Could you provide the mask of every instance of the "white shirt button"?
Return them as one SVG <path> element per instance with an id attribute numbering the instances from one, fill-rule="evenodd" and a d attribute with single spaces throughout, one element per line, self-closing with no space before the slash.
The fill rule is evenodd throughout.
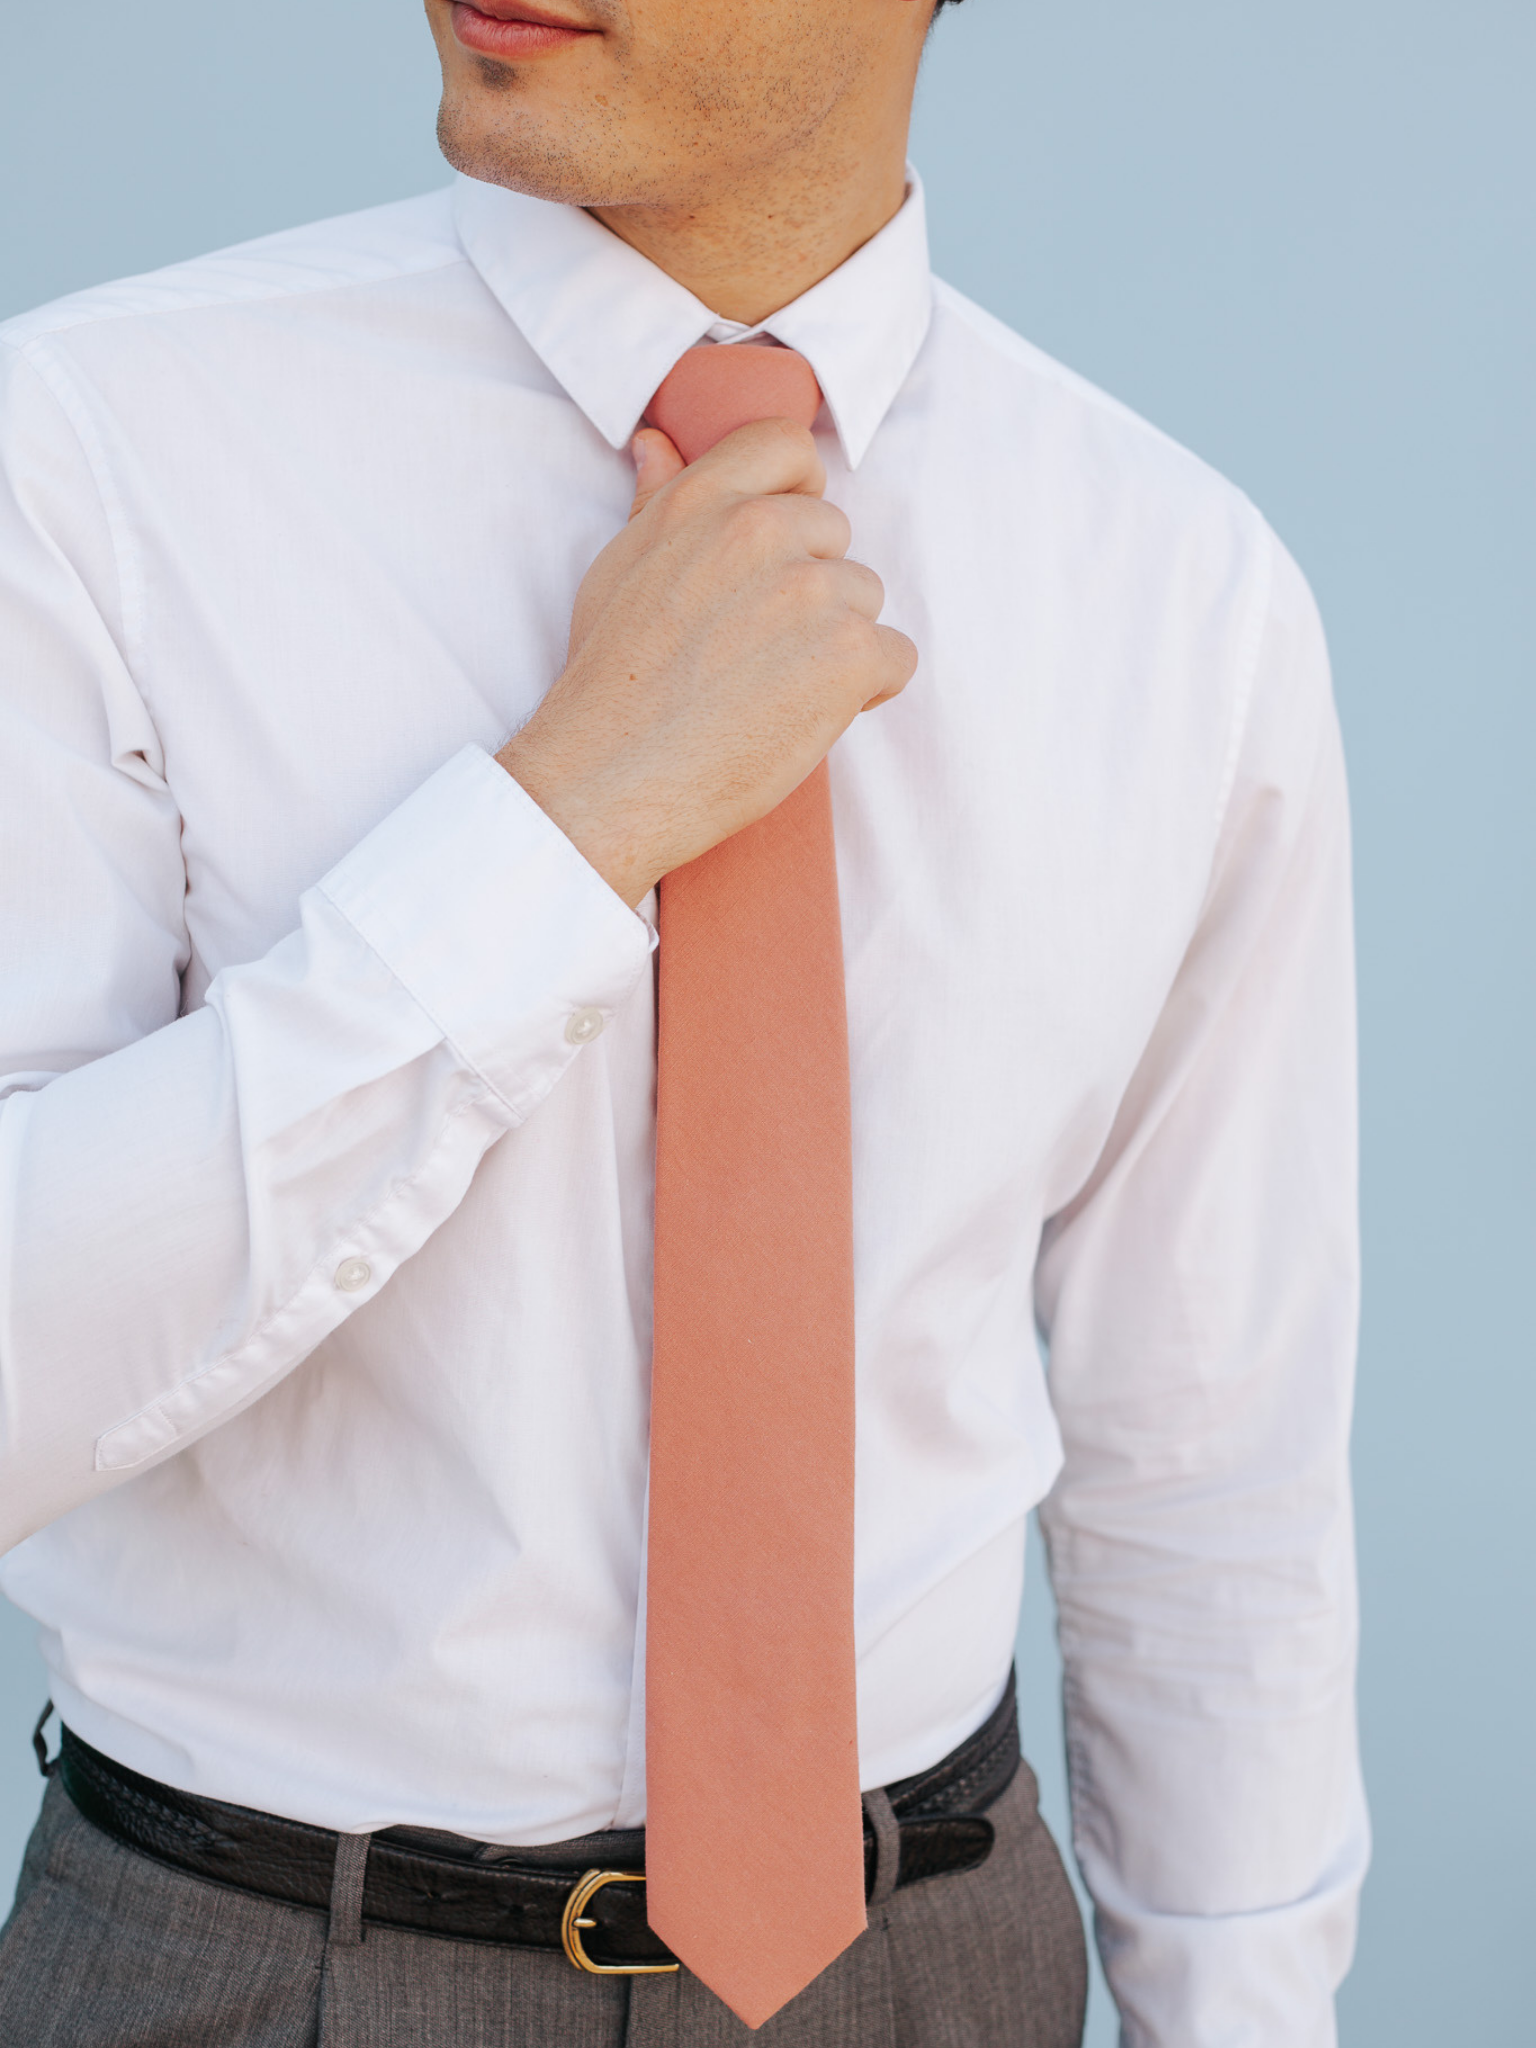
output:
<path id="1" fill-rule="evenodd" d="M 348 1292 L 356 1292 L 367 1286 L 372 1277 L 372 1269 L 369 1262 L 361 1258 L 349 1258 L 341 1263 L 336 1270 L 333 1280 L 338 1289 Z"/>
<path id="2" fill-rule="evenodd" d="M 574 1012 L 567 1021 L 564 1034 L 568 1043 L 579 1046 L 588 1043 L 600 1035 L 605 1027 L 605 1020 L 600 1010 L 593 1007 L 585 1007 Z"/>

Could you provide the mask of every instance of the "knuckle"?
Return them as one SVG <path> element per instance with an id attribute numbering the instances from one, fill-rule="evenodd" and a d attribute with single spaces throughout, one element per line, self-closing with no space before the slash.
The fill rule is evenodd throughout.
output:
<path id="1" fill-rule="evenodd" d="M 914 642 L 906 635 L 891 629 L 885 629 L 889 636 L 886 645 L 886 653 L 889 666 L 900 678 L 897 688 L 904 687 L 916 671 L 919 660 L 919 652 Z"/>
<path id="2" fill-rule="evenodd" d="M 754 429 L 768 444 L 780 443 L 800 449 L 814 446 L 814 439 L 808 429 L 785 417 L 775 416 L 756 423 Z"/>
<path id="3" fill-rule="evenodd" d="M 825 484 L 825 473 L 811 430 L 783 416 L 757 422 L 746 431 L 754 437 L 753 447 L 761 450 L 764 462 L 781 478 L 787 471 L 813 487 L 813 494 L 819 495 Z"/>
<path id="4" fill-rule="evenodd" d="M 783 522 L 780 509 L 772 498 L 758 497 L 744 497 L 732 508 L 729 516 L 733 535 L 737 540 L 754 549 L 773 546 L 779 542 Z"/>
<path id="5" fill-rule="evenodd" d="M 840 564 L 817 558 L 810 558 L 794 564 L 793 572 L 797 590 L 802 602 L 828 614 L 831 622 L 840 623 L 847 611 L 845 587 L 839 574 Z"/>
<path id="6" fill-rule="evenodd" d="M 867 667 L 874 652 L 869 624 L 856 614 L 843 610 L 831 623 L 828 630 L 830 650 L 840 665 L 853 672 Z"/>

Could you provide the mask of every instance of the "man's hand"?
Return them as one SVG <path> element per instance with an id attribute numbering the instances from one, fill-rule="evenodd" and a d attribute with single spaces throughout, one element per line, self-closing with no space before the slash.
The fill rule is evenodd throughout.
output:
<path id="1" fill-rule="evenodd" d="M 821 498 L 826 478 L 810 433 L 781 420 L 739 428 L 686 470 L 668 437 L 651 428 L 637 436 L 637 492 L 629 524 L 597 558 L 577 593 L 566 666 L 536 714 L 497 757 L 631 907 L 662 877 L 766 814 L 806 778 L 857 714 L 899 693 L 915 670 L 917 651 L 907 636 L 877 623 L 885 592 L 874 571 L 845 559 L 851 533 L 845 516 Z"/>

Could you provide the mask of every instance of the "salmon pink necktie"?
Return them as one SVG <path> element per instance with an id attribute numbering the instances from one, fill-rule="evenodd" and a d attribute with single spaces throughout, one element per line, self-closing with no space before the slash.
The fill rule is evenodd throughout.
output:
<path id="1" fill-rule="evenodd" d="M 854 1359 L 849 1081 L 843 962 L 826 762 L 771 814 L 661 882 L 655 1294 L 647 1624 L 647 1870 L 649 1923 L 681 1960 L 754 2029 L 806 1985 L 865 1928 L 863 1844 L 856 1738 L 853 1614 Z M 646 412 L 692 462 L 731 429 L 767 416 L 812 422 L 821 398 L 810 364 L 789 349 L 707 344 L 684 353 Z"/>

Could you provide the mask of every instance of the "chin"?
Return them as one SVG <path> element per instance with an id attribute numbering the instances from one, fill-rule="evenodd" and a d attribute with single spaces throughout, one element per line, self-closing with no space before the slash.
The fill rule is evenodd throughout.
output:
<path id="1" fill-rule="evenodd" d="M 637 195 L 625 189 L 630 181 L 614 173 L 612 140 L 594 135 L 575 136 L 561 132 L 556 124 L 538 120 L 526 109 L 514 113 L 502 98 L 490 109 L 476 104 L 476 96 L 444 96 L 436 134 L 443 155 L 453 168 L 472 178 L 553 201 L 582 206 L 621 204 Z"/>

